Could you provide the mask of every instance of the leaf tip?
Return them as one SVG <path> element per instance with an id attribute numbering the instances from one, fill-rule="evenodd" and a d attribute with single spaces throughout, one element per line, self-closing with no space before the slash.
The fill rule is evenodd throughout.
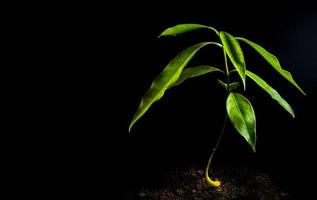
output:
<path id="1" fill-rule="evenodd" d="M 252 147 L 253 152 L 256 153 L 256 148 L 254 144 Z"/>
<path id="2" fill-rule="evenodd" d="M 291 118 L 295 119 L 295 114 L 292 108 L 290 106 L 290 109 L 289 114 L 293 117 Z"/>
<path id="3" fill-rule="evenodd" d="M 305 96 L 307 96 L 307 95 L 299 85 L 295 83 L 295 87 Z"/>
<path id="4" fill-rule="evenodd" d="M 162 37 L 167 35 L 164 30 L 158 37 L 158 38 L 162 38 Z"/>
<path id="5" fill-rule="evenodd" d="M 133 123 L 132 123 L 129 125 L 128 132 L 131 133 L 131 128 L 132 130 Z"/>
<path id="6" fill-rule="evenodd" d="M 171 33 L 171 31 L 169 27 L 168 29 L 167 29 L 162 32 L 161 33 L 158 37 L 159 37 L 159 38 L 163 36 L 167 36 L 171 35 L 175 36 L 175 34 Z"/>
<path id="7" fill-rule="evenodd" d="M 157 37 L 160 38 L 163 36 L 166 36 L 166 31 L 161 32 L 163 33 L 159 33 L 161 34 Z"/>

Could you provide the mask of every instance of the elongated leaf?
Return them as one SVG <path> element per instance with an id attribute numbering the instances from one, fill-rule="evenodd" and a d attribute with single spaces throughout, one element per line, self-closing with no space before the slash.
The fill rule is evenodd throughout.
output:
<path id="1" fill-rule="evenodd" d="M 223 47 L 226 53 L 233 64 L 238 73 L 241 78 L 243 83 L 244 89 L 245 91 L 246 86 L 246 82 L 245 84 L 246 78 L 245 72 L 246 70 L 246 66 L 244 58 L 243 52 L 238 42 L 233 36 L 228 33 L 220 31 L 220 38 L 223 45 Z"/>
<path id="2" fill-rule="evenodd" d="M 283 69 L 282 68 L 277 57 L 270 53 L 262 47 L 259 45 L 251 41 L 241 37 L 237 37 L 236 39 L 240 40 L 246 43 L 255 49 L 270 65 L 279 73 L 292 84 L 303 94 L 306 95 L 306 94 L 295 81 L 292 76 L 290 72 Z"/>
<path id="3" fill-rule="evenodd" d="M 230 83 L 229 86 L 229 92 L 230 92 L 239 87 L 240 86 L 239 82 L 232 82 L 234 83 Z M 218 84 L 222 86 L 227 92 L 227 84 L 222 81 L 218 79 L 217 82 L 218 80 Z"/>
<path id="4" fill-rule="evenodd" d="M 227 106 L 227 111 L 229 118 L 231 122 L 235 128 L 245 139 L 249 144 L 252 148 L 255 153 L 256 143 L 256 120 L 254 111 L 252 106 L 250 102 L 245 97 L 240 94 L 236 93 L 230 93 L 227 99 L 226 108 Z"/>
<path id="5" fill-rule="evenodd" d="M 212 27 L 199 24 L 181 24 L 168 28 L 161 33 L 159 37 L 164 36 L 174 35 L 173 36 L 180 34 L 195 30 L 204 28 L 213 30 L 217 35 L 219 34 L 217 30 L 216 29 Z"/>
<path id="6" fill-rule="evenodd" d="M 281 97 L 277 91 L 268 84 L 265 81 L 255 74 L 247 70 L 246 73 L 247 76 L 249 77 L 258 85 L 265 91 L 275 100 L 288 112 L 292 115 L 293 118 L 295 118 L 295 115 L 293 110 L 289 104 Z"/>
<path id="7" fill-rule="evenodd" d="M 224 73 L 223 71 L 215 67 L 209 66 L 196 66 L 198 67 L 185 68 L 182 72 L 180 76 L 177 81 L 168 87 L 169 88 L 171 88 L 180 84 L 186 80 L 190 78 L 196 77 L 199 76 L 212 72 L 220 72 Z"/>
<path id="8" fill-rule="evenodd" d="M 136 121 L 141 118 L 154 102 L 158 101 L 163 95 L 168 86 L 172 84 L 177 81 L 183 69 L 196 53 L 200 49 L 205 46 L 209 44 L 215 44 L 211 42 L 204 42 L 192 46 L 188 48 L 183 51 L 172 60 L 168 64 L 160 74 L 155 78 L 150 87 L 147 91 L 143 97 L 139 106 L 130 124 L 129 128 L 129 132 Z"/>

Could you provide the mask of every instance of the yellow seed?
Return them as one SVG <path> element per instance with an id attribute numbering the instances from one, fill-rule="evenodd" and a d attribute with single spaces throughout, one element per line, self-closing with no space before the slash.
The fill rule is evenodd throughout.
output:
<path id="1" fill-rule="evenodd" d="M 206 174 L 206 180 L 208 184 L 214 187 L 218 187 L 221 186 L 221 182 L 218 180 L 216 180 L 214 181 L 209 178 L 208 174 Z"/>

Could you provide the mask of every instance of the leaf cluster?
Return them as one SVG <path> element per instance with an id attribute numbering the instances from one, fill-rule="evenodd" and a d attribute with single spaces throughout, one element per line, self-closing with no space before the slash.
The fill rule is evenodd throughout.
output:
<path id="1" fill-rule="evenodd" d="M 153 81 L 150 87 L 145 93 L 135 114 L 129 126 L 129 133 L 134 124 L 142 117 L 155 102 L 161 99 L 166 91 L 179 85 L 191 78 L 197 77 L 211 73 L 221 73 L 226 75 L 227 80 L 218 80 L 218 83 L 224 87 L 228 94 L 226 102 L 226 111 L 232 124 L 240 135 L 248 142 L 254 152 L 256 149 L 256 119 L 254 110 L 249 100 L 241 94 L 234 91 L 240 86 L 240 82 L 230 82 L 230 74 L 236 72 L 239 76 L 245 92 L 247 84 L 246 85 L 247 77 L 262 89 L 294 118 L 295 116 L 293 109 L 281 95 L 263 79 L 248 69 L 245 61 L 243 51 L 240 45 L 240 42 L 247 44 L 263 57 L 268 63 L 272 67 L 291 84 L 297 88 L 302 94 L 306 95 L 305 93 L 292 77 L 291 73 L 282 68 L 279 61 L 275 56 L 259 45 L 243 37 L 236 37 L 224 31 L 219 31 L 213 27 L 197 24 L 181 24 L 169 28 L 162 32 L 160 36 L 174 36 L 199 29 L 208 29 L 218 36 L 219 41 L 209 41 L 196 44 L 185 49 L 169 62 L 163 70 Z M 200 49 L 212 45 L 221 49 L 224 55 L 224 61 L 225 65 L 222 69 L 214 66 L 198 66 L 185 68 L 190 61 Z M 230 63 L 227 60 L 229 57 Z"/>

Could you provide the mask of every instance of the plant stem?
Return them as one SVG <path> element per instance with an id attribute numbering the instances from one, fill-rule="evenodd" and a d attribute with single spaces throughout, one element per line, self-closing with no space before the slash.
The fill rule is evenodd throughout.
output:
<path id="1" fill-rule="evenodd" d="M 211 162 L 212 159 L 217 149 L 224 134 L 225 129 L 227 122 L 227 120 L 228 116 L 226 111 L 225 113 L 225 117 L 223 125 L 221 131 L 220 135 L 214 148 L 213 149 L 207 164 L 206 171 L 206 179 L 209 184 L 215 187 L 219 187 L 221 183 L 219 182 L 221 181 L 214 181 L 210 179 L 208 173 L 209 175 L 209 170 Z M 229 89 L 230 83 L 230 73 L 227 60 L 227 56 L 225 51 L 223 47 L 224 58 L 226 70 L 227 84 L 227 91 L 226 89 L 228 96 L 230 92 L 230 87 Z"/>
<path id="2" fill-rule="evenodd" d="M 224 132 L 227 122 L 227 114 L 226 112 L 224 122 L 222 127 L 220 135 L 214 148 L 213 149 L 207 164 L 206 170 L 205 174 L 206 172 L 206 177 L 208 180 L 209 176 L 209 170 L 211 162 L 212 159 L 217 149 L 224 134 Z M 214 186 L 213 183 L 212 185 Z"/>

